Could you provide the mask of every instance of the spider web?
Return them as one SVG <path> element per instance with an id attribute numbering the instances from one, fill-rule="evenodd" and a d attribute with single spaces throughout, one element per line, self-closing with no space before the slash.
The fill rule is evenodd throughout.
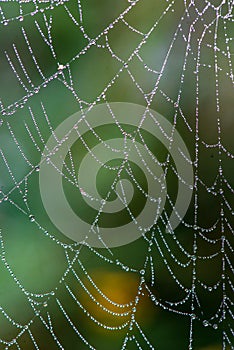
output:
<path id="1" fill-rule="evenodd" d="M 1 115 L 0 129 L 1 241 L 1 322 L 1 349 L 87 349 L 163 349 L 176 348 L 201 349 L 206 345 L 213 345 L 223 349 L 233 348 L 232 341 L 232 283 L 233 197 L 232 158 L 233 74 L 232 56 L 233 52 L 233 1 L 118 1 L 87 2 L 83 1 L 1 1 Z M 112 101 L 132 102 L 156 110 L 166 117 L 183 137 L 189 149 L 194 170 L 193 198 L 187 213 L 177 229 L 165 232 L 166 223 L 174 204 L 177 183 L 183 181 L 169 156 L 170 150 L 162 150 L 156 155 L 151 154 L 151 158 L 157 157 L 168 177 L 167 206 L 152 229 L 129 247 L 97 249 L 87 244 L 75 243 L 62 235 L 47 217 L 40 198 L 39 185 L 40 162 L 48 139 L 60 123 L 77 110 L 84 111 L 93 108 L 100 103 L 108 104 Z M 64 166 L 63 178 L 70 195 L 77 189 L 92 202 L 97 200 L 92 194 L 82 189 L 77 182 L 75 151 L 70 150 Z M 108 144 L 90 125 L 90 133 L 101 143 Z M 131 182 L 138 182 L 130 170 Z M 143 187 L 139 185 L 143 196 L 147 197 Z M 180 337 L 176 326 L 179 322 L 181 329 Z M 82 140 L 90 153 L 89 144 Z"/>

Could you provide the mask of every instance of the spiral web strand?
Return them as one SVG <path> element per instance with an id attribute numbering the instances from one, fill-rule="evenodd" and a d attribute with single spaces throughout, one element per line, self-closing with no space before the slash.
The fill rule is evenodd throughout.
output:
<path id="1" fill-rule="evenodd" d="M 230 96 L 233 86 L 233 1 L 162 1 L 156 7 L 153 1 L 122 1 L 117 5 L 112 1 L 101 2 L 101 6 L 112 14 L 105 24 L 104 16 L 97 27 L 89 28 L 87 4 L 82 0 L 74 1 L 9 1 L 0 1 L 2 41 L 1 55 L 2 65 L 0 140 L 1 188 L 0 206 L 1 230 L 1 276 L 3 291 L 0 295 L 1 326 L 0 349 L 62 349 L 77 348 L 104 349 L 93 335 L 92 327 L 104 330 L 99 335 L 114 333 L 116 349 L 165 349 L 166 336 L 154 335 L 145 325 L 145 319 L 155 311 L 155 319 L 160 312 L 183 324 L 185 337 L 183 348 L 202 349 L 197 340 L 199 331 L 212 339 L 223 349 L 233 349 L 232 318 L 233 268 L 231 259 L 233 235 L 233 182 L 230 172 L 233 155 L 229 138 L 233 104 Z M 174 205 L 174 197 L 168 192 L 166 196 L 168 206 L 150 232 L 141 232 L 140 244 L 143 254 L 139 261 L 124 256 L 130 252 L 118 255 L 118 250 L 110 248 L 103 241 L 103 249 L 97 249 L 87 244 L 79 244 L 65 239 L 47 219 L 39 202 L 38 176 L 48 137 L 53 134 L 59 150 L 66 138 L 60 139 L 55 132 L 56 127 L 68 116 L 78 110 L 91 110 L 100 103 L 106 103 L 110 110 L 110 119 L 122 134 L 123 139 L 127 141 L 127 133 L 119 123 L 109 104 L 117 95 L 119 100 L 141 104 L 167 115 L 173 126 L 172 133 L 168 136 L 173 147 L 174 130 L 179 130 L 189 145 L 194 173 L 193 198 L 188 212 L 176 230 L 165 234 L 165 228 Z M 90 225 L 90 231 L 99 236 L 99 216 L 106 208 L 94 196 L 78 185 L 75 154 L 69 150 L 64 166 L 63 178 L 73 189 L 78 189 L 85 198 L 99 206 L 98 215 Z M 106 291 L 105 277 L 90 266 L 90 260 L 110 274 L 111 269 L 124 290 L 132 283 L 133 292 L 129 290 L 129 300 L 116 301 L 115 293 Z M 77 36 L 77 40 L 68 44 L 72 47 L 63 55 L 58 48 L 60 38 L 55 37 L 54 26 L 65 28 L 66 24 Z M 171 172 L 177 183 L 184 181 L 174 165 L 168 148 L 164 159 L 157 160 L 166 173 Z M 139 231 L 137 219 L 128 207 L 123 183 L 119 193 L 112 185 L 106 197 L 114 190 Z M 82 120 L 90 127 L 91 136 L 117 155 L 119 151 L 110 146 L 90 124 L 84 111 Z M 123 167 L 144 197 L 148 197 L 129 167 L 123 163 Z M 110 171 L 111 167 L 102 163 L 83 138 L 83 145 L 96 162 Z M 155 163 L 156 155 L 152 154 L 143 136 L 138 132 L 144 147 Z M 91 80 L 93 71 L 92 64 L 96 70 L 98 84 Z M 143 169 L 150 171 L 139 149 Z M 56 22 L 59 15 L 64 19 L 64 27 Z M 35 253 L 38 265 L 31 263 Z M 61 107 L 61 118 L 56 120 L 58 112 Z M 162 40 L 161 34 L 165 30 L 167 36 Z M 79 124 L 73 127 L 79 135 Z M 103 68 L 105 58 L 109 66 Z M 45 272 L 40 264 L 47 264 Z M 168 289 L 176 291 L 172 297 Z M 121 170 L 113 181 L 118 181 Z M 26 264 L 21 262 L 26 253 Z M 210 297 L 215 302 L 208 306 Z M 54 103 L 53 90 L 57 95 Z M 96 19 L 94 11 L 90 16 Z M 168 275 L 166 283 L 163 274 Z M 123 45 L 125 36 L 127 45 Z M 164 273 L 159 272 L 159 265 Z"/>

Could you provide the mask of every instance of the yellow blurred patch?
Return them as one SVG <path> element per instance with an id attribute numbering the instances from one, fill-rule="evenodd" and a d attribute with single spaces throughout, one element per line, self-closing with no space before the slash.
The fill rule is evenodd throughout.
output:
<path id="1" fill-rule="evenodd" d="M 82 304 L 95 319 L 107 326 L 120 326 L 129 321 L 134 313 L 136 320 L 142 324 L 151 322 L 155 313 L 155 307 L 152 307 L 152 303 L 144 287 L 139 291 L 140 282 L 140 278 L 137 274 L 126 272 L 116 272 L 101 270 L 93 270 L 90 274 L 97 288 L 94 287 L 87 278 L 83 282 L 88 289 L 95 300 L 93 300 L 87 293 L 83 292 L 78 297 Z M 103 327 L 97 327 L 98 332 L 103 331 Z M 91 322 L 87 317 L 87 322 Z M 135 301 L 139 298 L 138 302 Z"/>
<path id="2" fill-rule="evenodd" d="M 223 349 L 222 344 L 217 344 L 219 345 L 211 345 L 207 347 L 203 347 L 198 349 L 199 350 L 221 350 Z M 228 346 L 227 345 L 226 350 L 230 350 L 232 349 Z"/>

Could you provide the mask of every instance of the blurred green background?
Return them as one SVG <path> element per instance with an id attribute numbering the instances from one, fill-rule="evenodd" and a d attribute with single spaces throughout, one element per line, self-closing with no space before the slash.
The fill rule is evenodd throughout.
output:
<path id="1" fill-rule="evenodd" d="M 108 297 L 116 303 L 127 304 L 137 296 L 140 277 L 138 271 L 143 268 L 148 251 L 148 244 L 143 238 L 125 246 L 112 249 L 112 257 L 108 251 L 99 249 L 96 253 L 87 247 L 82 247 L 79 256 L 79 262 L 74 263 L 74 273 L 70 273 L 61 281 L 68 264 L 68 259 L 73 259 L 79 248 L 65 249 L 48 236 L 47 232 L 63 243 L 68 245 L 73 243 L 59 232 L 48 218 L 41 202 L 38 183 L 38 172 L 31 169 L 39 163 L 45 143 L 51 134 L 50 125 L 53 130 L 67 117 L 95 101 L 116 74 L 117 78 L 105 93 L 107 101 L 131 102 L 146 105 L 144 94 L 137 88 L 136 81 L 145 93 L 150 93 L 155 85 L 164 62 L 166 64 L 150 107 L 163 115 L 170 121 L 174 121 L 190 152 L 193 161 L 195 157 L 196 98 L 199 97 L 199 150 L 198 177 L 210 188 L 217 179 L 216 187 L 210 193 L 198 182 L 198 224 L 202 227 L 210 227 L 217 222 L 216 226 L 206 237 L 218 241 L 213 244 L 198 236 L 198 256 L 210 256 L 221 249 L 221 240 L 220 210 L 223 206 L 225 218 L 231 223 L 233 213 L 224 203 L 223 195 L 213 195 L 222 187 L 227 201 L 232 205 L 233 197 L 231 192 L 221 179 L 217 177 L 221 159 L 224 176 L 233 188 L 233 163 L 224 151 L 219 155 L 219 148 L 206 148 L 204 143 L 218 143 L 218 118 L 220 118 L 221 142 L 230 153 L 233 149 L 233 108 L 232 85 L 225 36 L 233 34 L 233 26 L 227 18 L 224 29 L 224 20 L 220 18 L 217 41 L 218 51 L 214 52 L 215 22 L 216 12 L 211 8 L 198 18 L 196 10 L 202 10 L 205 6 L 202 1 L 195 1 L 195 5 L 188 8 L 189 16 L 185 14 L 184 1 L 171 2 L 149 0 L 139 1 L 124 17 L 130 26 L 120 20 L 112 28 L 108 26 L 131 4 L 123 0 L 92 0 L 81 1 L 83 20 L 81 24 L 77 1 L 72 0 L 51 9 L 46 1 L 39 3 L 39 11 L 32 16 L 36 4 L 11 2 L 1 4 L 7 25 L 1 24 L 0 94 L 3 110 L 0 131 L 0 181 L 1 191 L 0 216 L 3 254 L 17 280 L 10 275 L 2 258 L 0 273 L 0 306 L 16 323 L 25 324 L 33 319 L 30 329 L 40 349 L 56 349 L 58 345 L 30 305 L 19 284 L 30 293 L 35 307 L 49 324 L 47 312 L 50 314 L 54 332 L 65 349 L 88 349 L 74 331 L 59 307 L 58 300 L 63 306 L 73 323 L 96 350 L 121 349 L 127 329 L 113 331 L 103 328 L 91 320 L 89 314 L 108 326 L 117 326 L 128 320 L 130 316 L 118 317 L 107 313 L 99 307 L 82 287 L 82 282 L 102 306 L 116 312 L 125 312 L 132 307 L 117 308 L 97 293 L 85 271 Z M 148 295 L 148 291 L 143 288 L 136 314 L 136 318 L 153 347 L 160 350 L 177 349 L 188 349 L 190 317 L 174 313 L 155 305 Z M 194 312 L 199 319 L 194 321 L 193 349 L 208 350 L 222 349 L 222 331 L 228 328 L 230 314 L 220 324 L 218 319 L 211 320 L 211 326 L 203 327 L 202 320 L 209 319 L 217 312 L 223 296 L 222 287 L 214 289 L 210 292 L 197 283 L 196 290 L 201 307 L 196 304 Z M 186 297 L 186 291 L 181 290 L 169 272 L 156 245 L 151 248 L 155 273 L 155 285 L 151 286 L 151 269 L 147 266 L 145 278 L 150 290 L 158 299 L 176 302 Z M 191 263 L 187 268 L 181 268 L 170 255 L 164 239 L 177 259 L 184 264 L 188 259 L 170 235 L 162 231 L 162 236 L 157 233 L 158 243 L 174 274 L 185 288 L 191 289 L 192 273 Z M 218 254 L 214 259 L 199 259 L 196 266 L 197 278 L 211 286 L 219 281 L 222 271 L 222 254 Z M 178 242 L 192 255 L 194 234 L 193 228 L 181 224 L 175 232 Z M 21 330 L 4 315 L 0 313 L 0 339 L 12 340 Z M 17 342 L 22 349 L 34 349 L 29 332 L 24 332 Z M 47 36 L 45 23 L 49 18 L 55 56 L 43 38 Z M 111 50 L 124 62 L 129 61 L 128 66 L 119 71 L 123 64 L 113 56 L 107 48 L 105 35 L 98 35 L 108 28 L 106 35 Z M 155 24 L 154 29 L 138 53 L 128 60 L 144 36 Z M 184 221 L 194 226 L 194 197 Z M 149 348 L 136 327 L 132 331 L 143 350 Z M 191 314 L 191 298 L 185 303 L 175 309 Z M 58 72 L 58 65 L 65 65 L 69 62 L 69 67 L 45 84 L 46 79 Z M 169 176 L 169 189 L 173 192 L 177 185 L 173 173 Z M 155 143 L 155 154 L 165 160 L 165 151 Z M 66 86 L 71 76 L 78 99 Z M 204 37 L 199 52 L 198 43 L 206 25 L 211 27 Z M 217 112 L 216 94 L 217 78 L 221 112 Z M 231 296 L 231 290 L 227 280 L 231 273 L 227 266 L 226 295 Z M 81 55 L 77 55 L 97 36 L 96 45 L 92 45 Z M 99 257 L 99 253 L 121 263 L 113 264 Z M 87 312 L 83 311 L 68 291 L 67 285 Z M 194 27 L 187 56 L 187 43 L 192 23 Z M 231 244 L 231 233 L 226 224 L 224 233 Z M 27 71 L 30 83 L 26 78 L 16 52 Z M 126 349 L 135 349 L 137 344 L 130 340 Z M 199 73 L 195 74 L 198 55 L 200 59 Z M 215 59 L 218 59 L 218 79 L 215 73 Z M 39 91 L 28 98 L 27 94 L 39 87 Z M 19 18 L 20 8 L 23 14 L 23 21 Z M 212 327 L 213 322 L 219 325 L 217 330 Z M 173 43 L 167 62 L 165 58 Z M 179 108 L 176 103 L 180 95 Z M 224 4 L 222 11 L 228 11 Z M 19 77 L 12 70 L 13 65 Z M 2 342 L 0 349 L 6 349 Z M 43 111 L 43 107 L 47 114 L 48 121 Z M 36 69 L 35 59 L 40 70 Z M 136 202 L 136 208 L 142 204 Z M 230 40 L 229 50 L 233 45 Z"/>

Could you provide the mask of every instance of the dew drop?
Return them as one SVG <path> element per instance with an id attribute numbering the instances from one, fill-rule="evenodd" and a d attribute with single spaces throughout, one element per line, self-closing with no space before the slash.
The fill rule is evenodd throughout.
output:
<path id="1" fill-rule="evenodd" d="M 29 218 L 31 222 L 35 222 L 35 218 L 34 215 L 29 215 Z"/>
<path id="2" fill-rule="evenodd" d="M 58 70 L 60 70 L 60 71 L 64 69 L 66 67 L 62 64 L 58 64 Z"/>

